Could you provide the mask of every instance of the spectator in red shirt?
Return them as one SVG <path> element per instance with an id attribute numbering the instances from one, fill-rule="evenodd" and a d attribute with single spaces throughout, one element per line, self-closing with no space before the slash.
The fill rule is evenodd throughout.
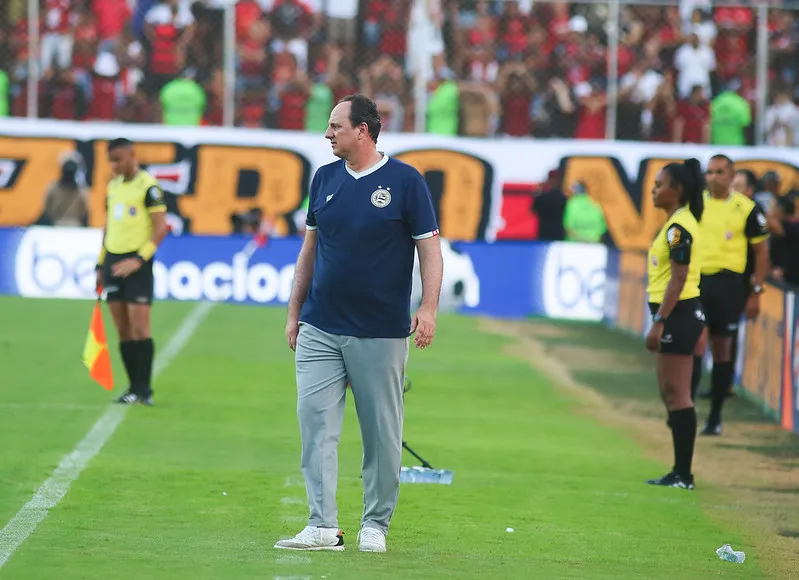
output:
<path id="1" fill-rule="evenodd" d="M 606 119 L 607 95 L 604 89 L 598 81 L 580 83 L 575 89 L 575 94 L 578 98 L 580 105 L 578 115 L 577 128 L 575 134 L 575 139 L 605 139 L 606 133 Z"/>
<path id="2" fill-rule="evenodd" d="M 673 126 L 673 142 L 678 143 L 698 143 L 707 144 L 709 137 L 709 104 L 704 95 L 703 86 L 695 85 L 692 89 L 689 98 L 680 100 L 677 105 L 677 110 Z"/>
<path id="3" fill-rule="evenodd" d="M 295 77 L 287 83 L 279 95 L 280 101 L 280 105 L 278 115 L 278 129 L 289 130 L 296 130 L 300 131 L 305 129 L 305 106 L 310 93 L 310 86 L 307 77 L 304 73 L 299 72 Z"/>
<path id="4" fill-rule="evenodd" d="M 253 23 L 261 18 L 263 14 L 260 6 L 256 0 L 240 0 L 236 3 L 235 12 L 236 38 L 238 42 L 242 42 L 248 38 L 251 32 Z"/>
<path id="5" fill-rule="evenodd" d="M 237 51 L 238 59 L 237 82 L 239 91 L 251 86 L 256 87 L 263 84 L 267 61 L 269 40 L 271 35 L 270 23 L 264 19 L 257 19 L 251 22 L 250 29 L 238 44 Z"/>
<path id="6" fill-rule="evenodd" d="M 528 136 L 531 132 L 531 105 L 536 86 L 533 78 L 522 63 L 506 63 L 502 69 L 497 84 L 497 88 L 502 109 L 501 132 L 507 135 L 518 137 Z"/>
<path id="7" fill-rule="evenodd" d="M 127 0 L 93 0 L 91 4 L 91 11 L 96 16 L 100 41 L 101 45 L 99 50 L 113 50 L 118 39 L 121 35 L 126 24 L 130 22 L 132 14 L 129 6 Z"/>
<path id="8" fill-rule="evenodd" d="M 498 51 L 498 59 L 502 61 L 522 53 L 527 45 L 527 32 L 530 27 L 530 19 L 519 10 L 518 2 L 514 0 L 509 0 L 502 3 L 504 10 L 499 22 L 498 27 L 497 38 L 500 44 Z"/>
<path id="9" fill-rule="evenodd" d="M 148 86 L 152 94 L 158 94 L 165 84 L 174 79 L 184 67 L 186 55 L 186 48 L 191 40 L 194 30 L 194 18 L 188 7 L 177 0 L 167 0 L 167 2 L 153 6 L 147 13 L 145 18 L 144 33 L 150 44 L 149 51 L 149 71 Z"/>
<path id="10" fill-rule="evenodd" d="M 43 98 L 41 99 L 40 116 L 50 118 L 64 120 L 78 120 L 83 119 L 86 107 L 86 100 L 85 95 L 71 70 L 60 71 L 46 82 Z"/>
<path id="11" fill-rule="evenodd" d="M 120 68 L 115 56 L 110 52 L 103 52 L 98 55 L 94 65 L 94 72 L 92 80 L 92 94 L 88 117 L 91 120 L 111 121 L 117 118 L 117 84 Z"/>
<path id="12" fill-rule="evenodd" d="M 44 0 L 43 5 L 41 36 L 41 63 L 42 71 L 48 71 L 55 65 L 62 70 L 69 68 L 72 56 L 73 31 L 75 18 L 72 12 L 73 7 L 71 0 Z"/>

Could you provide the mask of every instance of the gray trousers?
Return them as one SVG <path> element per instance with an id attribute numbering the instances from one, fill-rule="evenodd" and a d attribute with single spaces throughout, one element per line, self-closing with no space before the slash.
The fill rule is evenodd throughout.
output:
<path id="1" fill-rule="evenodd" d="M 296 374 L 298 393 L 298 416 L 302 445 L 301 467 L 305 482 L 310 513 L 309 526 L 338 528 L 338 513 L 336 499 L 338 468 L 338 446 L 341 434 L 345 407 L 347 380 L 351 385 L 361 432 L 363 451 L 362 475 L 364 490 L 364 509 L 361 526 L 377 528 L 386 533 L 397 504 L 402 455 L 403 387 L 410 340 L 401 338 L 366 339 L 330 334 L 308 324 L 301 323 L 296 345 Z"/>

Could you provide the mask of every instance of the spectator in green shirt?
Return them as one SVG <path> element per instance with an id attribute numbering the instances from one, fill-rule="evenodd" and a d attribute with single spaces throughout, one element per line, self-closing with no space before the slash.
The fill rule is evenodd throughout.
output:
<path id="1" fill-rule="evenodd" d="M 452 78 L 452 73 L 446 69 L 437 73 L 437 80 L 432 83 L 433 90 L 429 97 L 427 105 L 427 132 L 440 135 L 457 135 L 459 127 L 459 115 L 460 93 L 458 85 Z"/>
<path id="2" fill-rule="evenodd" d="M 584 184 L 579 182 L 572 187 L 572 194 L 566 204 L 564 215 L 564 228 L 566 232 L 566 241 L 593 243 L 600 243 L 607 229 L 606 223 L 601 205 L 590 197 Z"/>
<path id="3" fill-rule="evenodd" d="M 752 123 L 751 107 L 748 101 L 735 92 L 740 88 L 740 82 L 736 80 L 729 83 L 726 89 L 712 100 L 710 106 L 710 121 L 711 143 L 715 145 L 746 145 L 746 138 L 745 131 Z"/>
<path id="4" fill-rule="evenodd" d="M 206 96 L 202 87 L 192 79 L 190 73 L 184 73 L 183 77 L 172 80 L 163 87 L 160 94 L 160 99 L 163 115 L 163 124 L 173 126 L 200 126 L 206 106 Z"/>
<path id="5" fill-rule="evenodd" d="M 9 113 L 9 77 L 5 71 L 0 70 L 0 117 L 7 117 Z"/>
<path id="6" fill-rule="evenodd" d="M 327 130 L 330 113 L 333 107 L 333 92 L 325 82 L 317 81 L 311 85 L 310 94 L 305 106 L 305 130 L 314 133 L 323 133 Z"/>

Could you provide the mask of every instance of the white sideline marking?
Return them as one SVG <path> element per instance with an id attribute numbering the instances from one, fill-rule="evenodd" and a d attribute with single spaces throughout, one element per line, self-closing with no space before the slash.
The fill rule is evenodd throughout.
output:
<path id="1" fill-rule="evenodd" d="M 50 509 L 56 506 L 66 494 L 71 484 L 111 437 L 125 416 L 128 409 L 127 405 L 112 404 L 98 420 L 89 432 L 78 444 L 73 451 L 63 457 L 49 479 L 44 482 L 29 501 L 0 532 L 0 569 L 6 563 L 17 549 L 46 517 Z M 185 346 L 205 317 L 215 305 L 211 302 L 200 302 L 186 317 L 158 356 L 154 364 L 153 375 L 157 376 L 169 365 Z"/>

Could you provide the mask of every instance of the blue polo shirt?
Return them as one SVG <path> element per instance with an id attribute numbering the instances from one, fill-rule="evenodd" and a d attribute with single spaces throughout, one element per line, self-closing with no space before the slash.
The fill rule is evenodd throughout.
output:
<path id="1" fill-rule="evenodd" d="M 423 176 L 413 167 L 384 154 L 383 159 L 374 166 L 360 173 L 353 172 L 342 160 L 320 167 L 311 183 L 306 225 L 308 230 L 317 230 L 313 278 L 299 320 L 329 333 L 362 338 L 404 338 L 410 336 L 410 300 L 415 247 L 415 241 L 438 235 L 438 227 L 430 193 Z"/>

